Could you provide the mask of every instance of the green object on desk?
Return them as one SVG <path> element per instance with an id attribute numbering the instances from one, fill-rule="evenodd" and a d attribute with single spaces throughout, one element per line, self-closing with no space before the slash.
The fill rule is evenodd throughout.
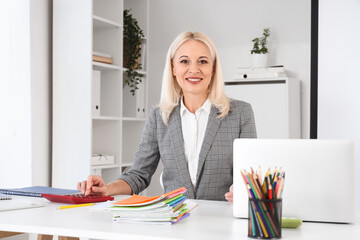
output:
<path id="1" fill-rule="evenodd" d="M 284 218 L 283 216 L 282 221 L 282 228 L 297 228 L 302 225 L 302 220 L 295 218 Z"/>

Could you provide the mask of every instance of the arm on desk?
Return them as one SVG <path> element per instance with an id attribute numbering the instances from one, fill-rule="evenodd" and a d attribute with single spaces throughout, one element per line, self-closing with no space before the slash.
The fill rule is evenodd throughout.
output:
<path id="1" fill-rule="evenodd" d="M 83 194 L 87 195 L 92 194 L 111 195 L 128 195 L 132 194 L 132 190 L 128 183 L 125 181 L 121 179 L 115 181 L 108 184 L 105 183 L 103 179 L 99 176 L 95 175 L 90 175 L 86 181 L 79 182 L 77 185 L 78 190 Z"/>

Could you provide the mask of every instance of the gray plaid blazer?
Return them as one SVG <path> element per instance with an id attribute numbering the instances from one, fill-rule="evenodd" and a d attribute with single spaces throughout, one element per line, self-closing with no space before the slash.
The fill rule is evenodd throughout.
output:
<path id="1" fill-rule="evenodd" d="M 164 191 L 168 192 L 181 187 L 186 187 L 188 191 L 184 194 L 189 198 L 194 199 L 225 200 L 224 194 L 228 191 L 233 182 L 233 141 L 237 138 L 256 138 L 256 130 L 254 117 L 251 105 L 243 101 L 231 100 L 231 106 L 228 115 L 224 118 L 217 118 L 218 110 L 216 107 L 212 106 L 199 158 L 196 187 L 192 184 L 185 157 L 180 112 L 180 106 L 175 107 L 173 111 L 170 115 L 168 125 L 165 125 L 160 114 L 159 108 L 153 107 L 150 112 L 143 133 L 140 145 L 135 155 L 135 160 L 131 169 L 127 172 L 122 174 L 119 178 L 126 181 L 130 186 L 134 194 L 137 194 L 149 186 L 151 178 L 157 167 L 160 159 L 164 166 L 163 175 Z"/>

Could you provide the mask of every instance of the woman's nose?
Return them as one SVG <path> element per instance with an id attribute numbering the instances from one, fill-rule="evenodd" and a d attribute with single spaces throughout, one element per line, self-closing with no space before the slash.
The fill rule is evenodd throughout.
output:
<path id="1" fill-rule="evenodd" d="M 197 73 L 201 71 L 200 70 L 198 64 L 194 63 L 191 63 L 189 66 L 189 72 L 193 73 Z"/>

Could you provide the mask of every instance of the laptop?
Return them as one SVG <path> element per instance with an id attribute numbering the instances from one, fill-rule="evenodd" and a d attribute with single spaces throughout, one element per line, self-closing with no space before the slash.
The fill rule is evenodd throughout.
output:
<path id="1" fill-rule="evenodd" d="M 270 166 L 272 172 L 275 167 L 280 168 L 285 172 L 285 181 L 282 196 L 282 216 L 299 218 L 304 221 L 327 222 L 350 223 L 354 222 L 355 215 L 354 198 L 354 146 L 352 141 L 342 140 L 278 139 L 235 139 L 233 147 L 234 185 L 233 213 L 235 217 L 242 218 L 248 218 L 248 195 L 241 175 L 240 170 L 250 171 L 250 167 L 257 171 L 261 165 L 263 176 Z"/>

